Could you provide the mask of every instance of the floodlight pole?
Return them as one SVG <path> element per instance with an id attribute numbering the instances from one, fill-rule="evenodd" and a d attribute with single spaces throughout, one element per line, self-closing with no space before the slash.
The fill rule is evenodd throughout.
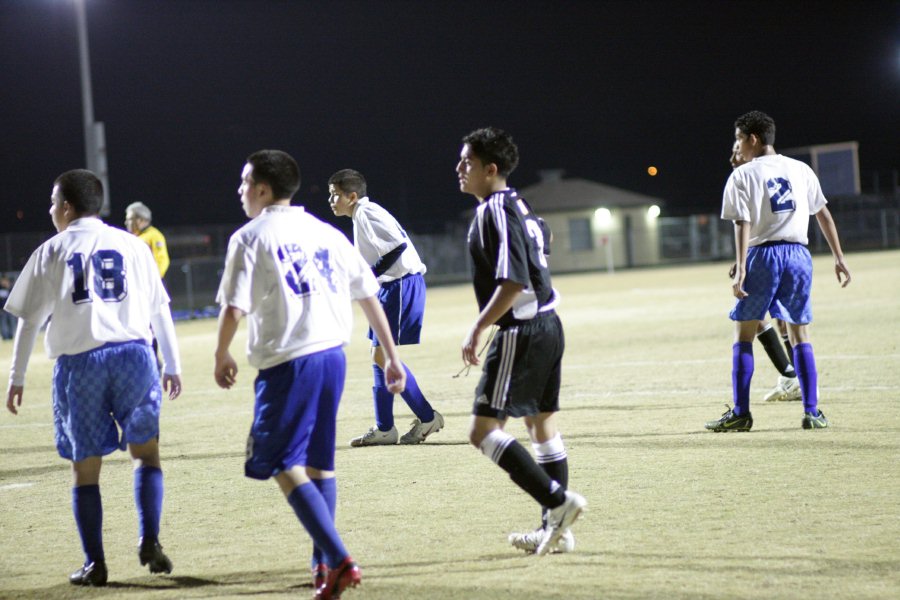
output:
<path id="1" fill-rule="evenodd" d="M 103 184 L 104 192 L 103 205 L 100 212 L 101 216 L 108 216 L 110 212 L 109 189 L 106 155 L 105 131 L 103 122 L 95 122 L 94 116 L 87 27 L 85 0 L 74 0 L 76 12 L 82 100 L 86 166 L 100 178 Z"/>

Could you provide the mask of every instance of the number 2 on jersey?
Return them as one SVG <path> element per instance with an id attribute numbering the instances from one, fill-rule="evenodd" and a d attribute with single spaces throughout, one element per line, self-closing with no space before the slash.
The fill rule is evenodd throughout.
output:
<path id="1" fill-rule="evenodd" d="M 122 255 L 114 250 L 99 250 L 90 257 L 90 269 L 94 292 L 103 302 L 118 302 L 123 300 L 127 295 L 124 261 Z M 92 301 L 91 294 L 86 275 L 86 265 L 83 253 L 73 253 L 72 257 L 67 260 L 66 264 L 72 269 L 74 289 L 72 299 L 75 304 L 87 303 Z"/>

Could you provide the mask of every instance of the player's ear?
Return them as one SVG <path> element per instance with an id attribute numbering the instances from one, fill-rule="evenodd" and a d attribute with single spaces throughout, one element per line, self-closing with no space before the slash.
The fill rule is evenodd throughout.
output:
<path id="1" fill-rule="evenodd" d="M 485 169 L 488 176 L 492 177 L 496 177 L 499 171 L 497 165 L 494 163 L 489 163 Z"/>
<path id="2" fill-rule="evenodd" d="M 348 200 L 348 205 L 352 206 L 356 204 L 359 198 L 359 196 L 357 192 L 352 192 L 347 196 Z"/>

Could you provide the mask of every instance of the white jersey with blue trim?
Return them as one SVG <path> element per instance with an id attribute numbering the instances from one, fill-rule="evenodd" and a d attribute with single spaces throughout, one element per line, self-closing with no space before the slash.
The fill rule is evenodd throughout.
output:
<path id="1" fill-rule="evenodd" d="M 49 358 L 86 352 L 107 343 L 140 340 L 151 341 L 150 321 L 169 300 L 150 250 L 144 242 L 129 232 L 109 226 L 96 217 L 84 217 L 73 221 L 62 231 L 43 244 L 33 253 L 16 281 L 5 307 L 7 311 L 38 327 L 51 318 L 45 337 L 45 347 Z"/>
<path id="2" fill-rule="evenodd" d="M 217 302 L 222 306 L 234 306 L 248 315 L 248 360 L 255 368 L 266 369 L 295 358 L 349 343 L 352 326 L 352 301 L 375 296 L 380 288 L 371 270 L 354 247 L 341 232 L 296 206 L 271 205 L 232 235 L 229 242 L 224 270 L 217 295 Z"/>
<path id="3" fill-rule="evenodd" d="M 768 242 L 782 241 L 808 244 L 809 217 L 819 212 L 827 203 L 817 177 L 810 167 L 803 162 L 781 155 L 763 155 L 733 170 L 724 189 L 721 219 L 735 221 L 746 221 L 751 224 L 749 246 L 755 246 Z"/>
<path id="4" fill-rule="evenodd" d="M 406 233 L 394 217 L 383 207 L 373 202 L 367 196 L 358 200 L 352 215 L 354 234 L 354 244 L 370 266 L 374 266 L 380 258 L 405 242 L 406 248 L 395 263 L 384 273 L 378 277 L 379 284 L 399 279 L 408 274 L 425 274 L 426 267 Z"/>

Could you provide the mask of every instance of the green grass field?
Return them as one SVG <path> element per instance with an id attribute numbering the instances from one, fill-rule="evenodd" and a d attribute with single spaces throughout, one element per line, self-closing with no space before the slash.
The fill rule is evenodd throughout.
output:
<path id="1" fill-rule="evenodd" d="M 453 379 L 461 365 L 459 346 L 476 311 L 470 286 L 430 289 L 423 345 L 401 350 L 428 397 L 446 419 L 446 428 L 422 446 L 350 449 L 346 442 L 372 424 L 371 373 L 360 311 L 348 357 L 348 378 L 338 424 L 338 524 L 346 544 L 363 569 L 363 586 L 344 594 L 347 599 L 766 598 L 900 598 L 900 347 L 900 251 L 849 255 L 853 283 L 844 290 L 835 282 L 830 257 L 817 257 L 812 334 L 820 376 L 821 406 L 833 425 L 828 430 L 801 431 L 801 404 L 760 402 L 778 376 L 758 344 L 752 393 L 755 424 L 751 433 L 712 434 L 703 430 L 703 422 L 719 417 L 730 398 L 732 326 L 726 315 L 732 303 L 726 264 L 556 277 L 567 336 L 560 423 L 570 458 L 571 486 L 589 499 L 588 511 L 575 527 L 576 553 L 535 558 L 508 547 L 506 534 L 537 525 L 539 510 L 500 470 L 465 441 L 477 371 Z M 253 371 L 242 356 L 243 326 L 235 347 L 241 368 L 236 389 L 221 391 L 212 380 L 215 322 L 178 323 L 185 393 L 164 406 L 161 438 L 166 487 L 161 540 L 176 567 L 171 576 L 151 576 L 138 565 L 130 462 L 124 452 L 107 458 L 102 477 L 105 545 L 111 585 L 102 589 L 77 589 L 66 582 L 83 557 L 71 512 L 70 466 L 55 454 L 49 396 L 50 364 L 39 347 L 31 361 L 21 414 L 0 417 L 0 598 L 280 598 L 312 596 L 308 573 L 310 542 L 274 483 L 243 478 L 243 453 L 251 416 Z M 401 429 L 413 417 L 399 398 L 395 413 Z M 7 374 L 12 344 L 0 345 L 0 363 Z M 510 422 L 509 431 L 526 441 L 522 423 Z"/>

